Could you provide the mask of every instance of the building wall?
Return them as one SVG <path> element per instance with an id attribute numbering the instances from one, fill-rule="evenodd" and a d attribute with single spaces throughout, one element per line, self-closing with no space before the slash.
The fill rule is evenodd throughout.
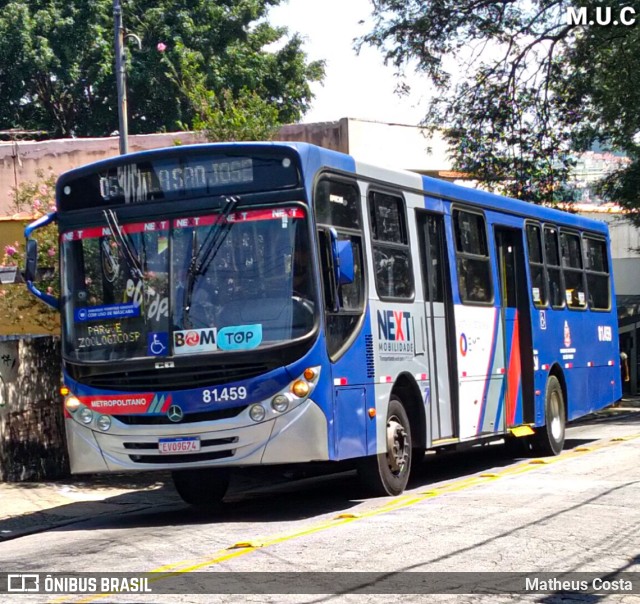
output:
<path id="1" fill-rule="evenodd" d="M 615 208 L 580 206 L 578 208 L 580 214 L 590 218 L 602 221 L 608 224 L 610 232 L 614 279 L 617 295 L 640 295 L 640 230 L 624 217 L 619 209 Z"/>
<path id="2" fill-rule="evenodd" d="M 324 122 L 308 124 L 293 124 L 282 127 L 278 134 L 277 139 L 282 141 L 299 142 L 306 142 L 326 148 L 345 153 L 349 153 L 349 121 L 346 117 L 340 120 L 333 122 Z"/>
<path id="3" fill-rule="evenodd" d="M 434 173 L 451 170 L 451 163 L 448 157 L 448 147 L 440 135 L 436 133 L 429 135 L 425 129 L 401 124 L 391 124 L 351 119 L 349 123 L 349 152 L 361 162 L 378 165 L 395 170 L 399 169 L 416 171 L 422 173 Z"/>
<path id="4" fill-rule="evenodd" d="M 284 126 L 277 135 L 278 140 L 307 142 L 353 155 L 363 162 L 385 166 L 391 169 L 406 169 L 432 173 L 450 169 L 445 142 L 437 135 L 430 138 L 422 128 L 400 124 L 392 124 L 347 118 L 336 121 L 310 124 L 296 124 Z M 119 154 L 119 140 L 116 136 L 107 138 L 65 139 L 37 142 L 32 141 L 0 142 L 0 218 L 10 217 L 13 213 L 12 190 L 21 183 L 38 181 L 38 173 L 58 175 L 73 168 Z M 188 144 L 204 142 L 203 137 L 195 133 L 181 132 L 177 133 L 129 136 L 129 147 L 131 152 L 170 146 L 177 143 Z"/>
<path id="5" fill-rule="evenodd" d="M 284 126 L 276 137 L 280 140 L 306 142 L 353 155 L 358 161 L 394 169 L 412 170 L 424 173 L 434 173 L 451 170 L 451 163 L 447 156 L 447 146 L 439 134 L 429 135 L 424 128 L 402 124 L 393 124 L 349 118 L 344 118 L 338 121 L 307 124 L 297 124 Z"/>
<path id="6" fill-rule="evenodd" d="M 107 138 L 63 139 L 38 142 L 30 141 L 0 142 L 0 217 L 6 217 L 13 214 L 13 199 L 12 192 L 21 182 L 37 182 L 39 171 L 47 175 L 51 173 L 58 174 L 91 162 L 119 155 L 119 137 Z M 189 132 L 129 136 L 129 147 L 131 152 L 163 147 L 172 146 L 178 143 L 186 144 L 203 142 L 202 136 Z"/>
<path id="7" fill-rule="evenodd" d="M 640 259 L 636 258 L 617 258 L 613 257 L 613 262 L 614 284 L 615 282 L 616 295 L 640 295 Z"/>

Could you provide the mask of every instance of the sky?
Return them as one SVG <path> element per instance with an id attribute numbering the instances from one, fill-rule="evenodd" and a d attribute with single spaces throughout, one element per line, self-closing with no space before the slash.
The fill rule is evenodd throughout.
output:
<path id="1" fill-rule="evenodd" d="M 304 47 L 309 60 L 326 60 L 326 76 L 323 85 L 317 84 L 312 85 L 312 90 L 315 95 L 311 110 L 300 121 L 307 123 L 336 120 L 347 117 L 392 123 L 415 125 L 425 116 L 428 88 L 422 79 L 414 76 L 411 80 L 412 92 L 408 97 L 399 97 L 394 91 L 397 84 L 393 66 L 385 66 L 382 55 L 377 49 L 365 46 L 358 56 L 354 49 L 354 39 L 370 31 L 372 27 L 371 13 L 372 7 L 369 0 L 283 0 L 281 5 L 271 9 L 268 19 L 273 25 L 285 26 L 292 32 L 298 32 L 305 42 Z M 366 24 L 359 24 L 362 19 Z"/>

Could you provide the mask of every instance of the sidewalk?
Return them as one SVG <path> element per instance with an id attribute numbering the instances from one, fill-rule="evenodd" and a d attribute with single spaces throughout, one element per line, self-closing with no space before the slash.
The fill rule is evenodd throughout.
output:
<path id="1" fill-rule="evenodd" d="M 74 476 L 64 480 L 48 482 L 0 483 L 0 542 L 66 525 L 107 515 L 131 513 L 147 509 L 180 505 L 184 505 L 175 490 L 169 472 L 147 472 L 131 474 Z M 594 421 L 640 411 L 640 397 L 626 397 L 612 406 L 589 417 Z M 249 491 L 259 485 L 251 478 L 238 479 L 237 483 L 229 489 L 240 493 Z M 263 485 L 281 481 L 282 477 L 264 476 Z"/>
<path id="2" fill-rule="evenodd" d="M 160 500 L 164 504 L 178 504 L 181 500 L 173 488 L 169 474 L 164 472 L 149 473 L 81 476 L 53 482 L 0 483 L 0 542 L 105 515 L 135 512 L 157 506 Z M 167 491 L 160 499 L 156 492 L 160 490 Z"/>

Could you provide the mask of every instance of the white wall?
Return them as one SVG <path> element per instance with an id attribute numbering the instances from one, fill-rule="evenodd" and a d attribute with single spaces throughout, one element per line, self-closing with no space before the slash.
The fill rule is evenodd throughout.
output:
<path id="1" fill-rule="evenodd" d="M 425 129 L 413 126 L 349 119 L 348 123 L 349 153 L 360 161 L 366 163 L 383 166 L 392 169 L 414 170 L 423 172 L 430 171 L 445 171 L 451 169 L 451 163 L 447 156 L 448 147 L 439 134 L 428 135 Z"/>

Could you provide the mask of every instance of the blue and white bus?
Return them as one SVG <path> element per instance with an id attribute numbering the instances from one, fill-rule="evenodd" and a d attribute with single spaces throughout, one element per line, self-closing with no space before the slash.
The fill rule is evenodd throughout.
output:
<path id="1" fill-rule="evenodd" d="M 600 222 L 411 173 L 364 165 L 350 156 L 303 143 L 235 143 L 177 147 L 127 155 L 102 161 L 62 174 L 57 184 L 57 212 L 29 226 L 27 281 L 32 292 L 61 310 L 65 417 L 72 473 L 171 470 L 179 494 L 192 505 L 216 504 L 224 497 L 231 467 L 352 460 L 369 492 L 396 496 L 405 489 L 413 460 L 428 450 L 503 438 L 536 454 L 557 455 L 563 448 L 566 422 L 612 404 L 621 396 L 617 324 L 607 226 Z M 40 293 L 35 282 L 35 229 L 57 219 L 61 250 L 61 299 Z"/>

